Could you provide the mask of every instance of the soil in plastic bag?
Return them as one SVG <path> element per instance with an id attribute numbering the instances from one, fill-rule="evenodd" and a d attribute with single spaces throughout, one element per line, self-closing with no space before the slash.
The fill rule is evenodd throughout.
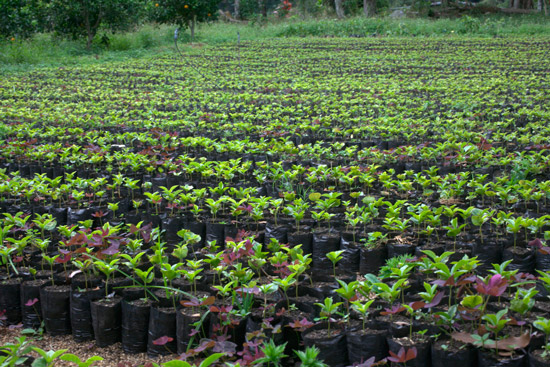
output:
<path id="1" fill-rule="evenodd" d="M 122 313 L 121 338 L 122 344 L 122 349 L 127 353 L 141 353 L 147 351 L 148 335 L 150 308 L 150 302 L 140 299 L 132 301 L 122 301 L 121 305 Z"/>
<path id="2" fill-rule="evenodd" d="M 385 264 L 387 256 L 387 250 L 385 246 L 377 248 L 369 249 L 364 247 L 360 249 L 360 256 L 359 271 L 362 275 L 371 273 L 377 275 L 381 267 Z"/>
<path id="3" fill-rule="evenodd" d="M 51 207 L 48 211 L 53 217 L 56 221 L 58 226 L 61 225 L 65 225 L 67 222 L 67 208 L 63 208 Z"/>
<path id="4" fill-rule="evenodd" d="M 6 325 L 11 325 L 18 324 L 22 319 L 22 315 L 20 299 L 21 297 L 20 290 L 21 280 L 17 278 L 0 281 L 0 311 L 5 311 L 4 314 L 5 320 L 0 321 Z"/>
<path id="5" fill-rule="evenodd" d="M 173 307 L 165 308 L 151 307 L 150 314 L 148 336 L 147 354 L 152 357 L 174 353 L 177 351 L 176 338 L 177 338 L 176 327 L 177 323 L 176 318 L 176 312 Z M 173 338 L 173 340 L 163 345 L 155 345 L 153 342 L 165 336 Z"/>
<path id="6" fill-rule="evenodd" d="M 217 223 L 206 223 L 206 229 L 205 233 L 206 237 L 206 243 L 213 242 L 211 241 L 216 241 L 217 246 L 222 246 L 219 248 L 223 249 L 225 245 L 225 240 L 224 236 L 225 228 L 225 224 Z"/>
<path id="7" fill-rule="evenodd" d="M 550 271 L 550 254 L 544 254 L 537 250 L 536 253 L 536 270 L 545 271 Z"/>
<path id="8" fill-rule="evenodd" d="M 512 259 L 512 261 L 508 267 L 510 271 L 514 270 L 518 270 L 520 272 L 533 272 L 536 264 L 536 256 L 534 251 L 530 248 L 524 248 L 518 246 L 514 251 L 514 247 L 508 247 L 503 250 L 502 261 L 506 261 Z"/>
<path id="9" fill-rule="evenodd" d="M 472 251 L 472 256 L 476 256 L 481 262 L 477 269 L 484 270 L 492 269 L 492 263 L 498 264 L 502 262 L 502 248 L 500 244 L 495 242 L 491 242 L 485 239 L 483 243 L 474 243 Z"/>
<path id="10" fill-rule="evenodd" d="M 287 237 L 288 243 L 290 247 L 294 247 L 302 244 L 302 249 L 305 254 L 310 254 L 312 251 L 312 240 L 313 238 L 311 233 L 298 233 L 287 233 Z"/>
<path id="11" fill-rule="evenodd" d="M 341 254 L 342 258 L 338 263 L 338 273 L 356 273 L 359 271 L 360 257 L 360 248 L 358 243 L 350 241 L 348 241 L 341 237 L 340 250 L 345 251 Z"/>
<path id="12" fill-rule="evenodd" d="M 547 358 L 542 358 L 540 354 L 544 351 L 541 349 L 537 350 L 531 350 L 529 353 L 529 367 L 548 367 L 549 363 Z"/>
<path id="13" fill-rule="evenodd" d="M 387 332 L 383 330 L 367 330 L 363 333 L 360 329 L 359 331 L 348 332 L 346 336 L 348 352 L 348 356 L 350 363 L 362 363 L 374 355 L 376 362 L 388 356 L 388 348 L 386 340 Z"/>
<path id="14" fill-rule="evenodd" d="M 165 232 L 165 241 L 169 243 L 176 243 L 182 241 L 176 233 L 182 229 L 184 223 L 183 218 L 175 217 L 167 217 L 162 220 L 161 225 L 162 223 L 162 228 Z"/>
<path id="15" fill-rule="evenodd" d="M 80 292 L 76 290 L 72 290 L 71 295 L 70 309 L 71 323 L 73 337 L 76 342 L 82 342 L 94 339 L 94 332 L 92 324 L 91 302 L 102 297 L 104 294 L 104 290 L 100 289 L 91 290 Z"/>
<path id="16" fill-rule="evenodd" d="M 266 226 L 265 231 L 264 242 L 266 246 L 270 244 L 272 238 L 276 239 L 279 243 L 284 244 L 288 243 L 288 227 L 280 225 L 276 226 L 272 225 L 268 223 Z"/>
<path id="17" fill-rule="evenodd" d="M 40 299 L 40 288 L 50 281 L 42 278 L 42 280 L 36 280 L 26 281 L 21 284 L 21 300 L 22 320 L 24 328 L 36 328 L 40 327 L 42 320 L 42 315 Z M 26 305 L 30 300 L 30 305 Z M 32 301 L 36 300 L 36 302 Z"/>
<path id="18" fill-rule="evenodd" d="M 105 347 L 121 341 L 121 297 L 116 296 L 114 297 L 95 301 L 91 303 L 91 311 L 93 323 L 93 327 L 96 343 L 100 347 Z"/>
<path id="19" fill-rule="evenodd" d="M 80 221 L 84 221 L 89 219 L 93 219 L 94 218 L 90 215 L 92 214 L 90 209 L 78 209 L 68 208 L 67 215 L 67 225 L 79 224 L 77 223 Z"/>
<path id="20" fill-rule="evenodd" d="M 50 285 L 40 289 L 40 297 L 42 313 L 47 333 L 53 336 L 71 334 L 70 307 L 70 286 L 66 285 Z"/>
<path id="21" fill-rule="evenodd" d="M 187 222 L 186 224 L 185 222 L 183 228 L 188 230 L 201 237 L 200 242 L 192 246 L 196 249 L 204 247 L 205 243 L 206 233 L 206 227 L 204 223 L 198 222 Z"/>
<path id="22" fill-rule="evenodd" d="M 189 335 L 196 329 L 195 323 L 201 320 L 203 314 L 197 313 L 192 313 L 191 310 L 183 308 L 177 311 L 177 353 L 181 354 L 188 350 L 187 349 L 192 339 L 194 345 L 198 343 L 200 339 L 206 336 L 209 329 L 209 322 L 210 318 L 208 316 L 204 317 L 202 325 L 200 327 L 200 332 L 195 334 L 193 336 Z"/>
<path id="23" fill-rule="evenodd" d="M 478 350 L 478 367 L 526 367 L 526 355 L 522 354 L 510 357 L 500 357 L 503 359 L 497 359 L 494 352 L 492 351 Z"/>
<path id="24" fill-rule="evenodd" d="M 343 367 L 348 365 L 348 358 L 346 336 L 342 330 L 331 328 L 331 335 L 329 338 L 326 333 L 327 326 L 322 324 L 313 327 L 304 332 L 302 336 L 304 344 L 307 347 L 315 345 L 320 351 L 318 359 L 323 360 L 328 365 L 332 367 Z"/>
<path id="25" fill-rule="evenodd" d="M 425 342 L 419 342 L 414 344 L 410 346 L 401 344 L 399 339 L 387 338 L 389 350 L 398 355 L 399 350 L 403 347 L 406 349 L 410 348 L 415 347 L 417 351 L 417 357 L 407 362 L 407 367 L 423 367 L 430 366 L 431 356 L 431 346 L 429 341 Z"/>
<path id="26" fill-rule="evenodd" d="M 406 254 L 410 255 L 414 255 L 415 251 L 415 245 L 411 244 L 406 244 L 388 243 L 387 246 L 387 254 L 388 258 L 392 258 L 398 256 L 404 255 Z"/>
<path id="27" fill-rule="evenodd" d="M 322 270 L 332 269 L 332 265 L 331 261 L 327 258 L 326 254 L 330 252 L 337 251 L 340 249 L 340 236 L 333 235 L 328 233 L 320 234 L 322 233 L 315 233 L 313 236 L 312 263 L 312 266 L 317 269 L 324 269 Z"/>
<path id="28" fill-rule="evenodd" d="M 435 348 L 435 345 L 432 345 L 431 352 L 432 367 L 460 367 L 471 366 L 475 365 L 477 357 L 477 353 L 475 349 L 468 347 L 462 348 L 455 351 L 447 350 L 440 348 Z"/>

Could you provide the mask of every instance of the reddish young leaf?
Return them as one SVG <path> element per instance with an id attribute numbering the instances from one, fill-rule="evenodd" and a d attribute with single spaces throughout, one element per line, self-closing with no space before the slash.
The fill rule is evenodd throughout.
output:
<path id="1" fill-rule="evenodd" d="M 39 300 L 36 298 L 32 299 L 29 299 L 25 304 L 25 306 L 30 307 L 37 303 Z"/>
<path id="2" fill-rule="evenodd" d="M 166 336 L 163 336 L 153 341 L 153 344 L 156 345 L 162 346 L 168 343 L 173 341 L 174 339 L 174 338 Z"/>

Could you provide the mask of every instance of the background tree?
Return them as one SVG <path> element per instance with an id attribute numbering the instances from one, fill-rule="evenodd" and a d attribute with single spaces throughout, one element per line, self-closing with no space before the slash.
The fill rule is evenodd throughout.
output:
<path id="1" fill-rule="evenodd" d="M 67 35 L 71 36 L 75 39 L 82 37 L 86 37 L 86 47 L 90 49 L 92 42 L 100 28 L 112 31 L 125 30 L 136 24 L 144 14 L 145 6 L 144 0 L 52 0 L 50 7 L 54 30 L 59 34 Z"/>
<path id="2" fill-rule="evenodd" d="M 367 17 L 374 16 L 376 12 L 376 0 L 363 0 L 363 11 L 365 16 Z"/>
<path id="3" fill-rule="evenodd" d="M 215 19 L 218 9 L 219 0 L 158 0 L 158 6 L 155 6 L 154 15 L 155 20 L 161 23 L 171 24 L 175 24 L 182 29 L 189 28 L 191 33 L 191 38 L 194 39 L 195 29 L 197 23 Z"/>
<path id="4" fill-rule="evenodd" d="M 26 38 L 30 36 L 41 28 L 40 10 L 41 6 L 38 0 L 0 0 L 0 35 L 7 37 L 22 38 Z"/>
<path id="5" fill-rule="evenodd" d="M 339 19 L 343 19 L 345 15 L 344 11 L 343 2 L 342 0 L 334 0 L 335 8 L 337 16 Z"/>

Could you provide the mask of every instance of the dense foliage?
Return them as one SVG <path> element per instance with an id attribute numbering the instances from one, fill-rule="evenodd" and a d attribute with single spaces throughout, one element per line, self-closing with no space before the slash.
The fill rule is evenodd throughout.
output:
<path id="1" fill-rule="evenodd" d="M 69 35 L 76 39 L 82 37 L 86 39 L 88 48 L 101 27 L 107 30 L 114 31 L 124 29 L 128 29 L 129 26 L 134 25 L 141 19 L 145 13 L 144 7 L 145 3 L 143 0 L 80 0 L 74 1 L 58 0 L 54 0 L 48 4 L 49 14 L 54 31 L 60 34 Z"/>

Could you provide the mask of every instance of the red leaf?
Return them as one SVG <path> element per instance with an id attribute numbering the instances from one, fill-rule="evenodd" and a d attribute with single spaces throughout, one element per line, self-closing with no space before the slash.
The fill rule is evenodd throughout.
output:
<path id="1" fill-rule="evenodd" d="M 417 350 L 416 347 L 411 347 L 413 348 L 408 349 L 406 353 L 405 360 L 404 362 L 406 362 L 415 358 L 416 358 L 417 354 Z"/>
<path id="2" fill-rule="evenodd" d="M 36 298 L 32 299 L 29 299 L 25 304 L 25 306 L 30 307 L 37 303 L 39 300 Z"/>
<path id="3" fill-rule="evenodd" d="M 166 336 L 163 336 L 153 341 L 153 344 L 161 346 L 173 341 L 174 339 L 174 338 Z"/>

